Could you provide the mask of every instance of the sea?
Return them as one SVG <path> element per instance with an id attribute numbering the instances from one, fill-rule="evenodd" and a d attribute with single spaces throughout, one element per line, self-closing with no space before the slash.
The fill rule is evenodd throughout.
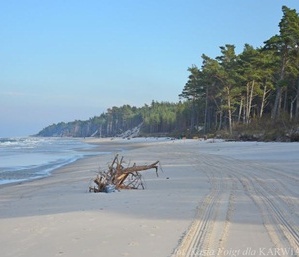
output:
<path id="1" fill-rule="evenodd" d="M 88 144 L 79 139 L 73 138 L 60 138 L 28 137 L 16 137 L 14 138 L 0 138 L 0 185 L 36 179 L 42 178 L 51 175 L 52 171 L 63 166 L 89 155 L 104 154 L 106 153 L 95 150 L 95 145 Z"/>

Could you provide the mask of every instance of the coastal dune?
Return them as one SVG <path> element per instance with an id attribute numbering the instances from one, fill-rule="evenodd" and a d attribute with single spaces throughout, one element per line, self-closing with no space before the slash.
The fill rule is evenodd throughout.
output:
<path id="1" fill-rule="evenodd" d="M 282 143 L 242 143 L 221 141 L 136 139 L 126 140 L 88 139 L 87 141 L 110 153 L 84 158 L 57 170 L 49 177 L 24 183 L 0 186 L 0 240 L 1 256 L 7 257 L 12 256 L 107 256 L 152 256 L 299 256 L 299 176 L 298 167 L 299 145 Z M 149 164 L 159 159 L 161 165 L 158 178 L 154 170 L 142 172 L 146 190 L 124 190 L 112 193 L 88 193 L 89 182 L 97 173 L 99 168 L 105 169 L 116 153 L 124 156 L 128 164 Z"/>

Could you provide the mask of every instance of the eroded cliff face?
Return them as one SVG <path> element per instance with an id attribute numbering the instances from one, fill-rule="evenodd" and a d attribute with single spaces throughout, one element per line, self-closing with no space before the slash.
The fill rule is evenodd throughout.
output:
<path id="1" fill-rule="evenodd" d="M 136 126 L 132 127 L 119 127 L 116 129 L 111 128 L 111 126 L 103 126 L 103 124 L 97 124 L 90 120 L 88 121 L 77 121 L 65 123 L 63 122 L 57 124 L 53 124 L 45 128 L 36 134 L 35 136 L 46 137 L 89 137 L 93 136 L 104 137 L 112 136 L 127 137 L 135 137 L 139 135 L 142 126 L 142 122 Z"/>
<path id="2" fill-rule="evenodd" d="M 48 126 L 39 132 L 36 136 L 51 137 L 85 137 L 92 136 L 90 135 L 96 136 L 99 129 L 99 128 L 96 124 L 92 124 L 92 122 L 75 121 L 75 122 L 53 124 L 53 125 Z"/>

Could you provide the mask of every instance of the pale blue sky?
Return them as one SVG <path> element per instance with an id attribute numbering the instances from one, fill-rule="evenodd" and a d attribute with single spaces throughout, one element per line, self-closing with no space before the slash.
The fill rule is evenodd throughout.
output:
<path id="1" fill-rule="evenodd" d="M 82 1 L 70 0 L 8 0 L 0 0 L 0 137 L 13 136 L 22 136 L 36 133 L 45 126 L 62 121 L 83 120 L 99 115 L 109 107 L 127 104 L 139 107 L 154 100 L 176 102 L 188 78 L 187 68 L 194 64 L 200 66 L 202 53 L 214 58 L 220 54 L 219 47 L 228 44 L 234 44 L 238 52 L 242 51 L 244 44 L 248 43 L 256 47 L 262 46 L 263 42 L 278 32 L 278 24 L 282 16 L 282 4 L 299 11 L 299 0 L 141 0 L 97 0 L 86 0 Z"/>

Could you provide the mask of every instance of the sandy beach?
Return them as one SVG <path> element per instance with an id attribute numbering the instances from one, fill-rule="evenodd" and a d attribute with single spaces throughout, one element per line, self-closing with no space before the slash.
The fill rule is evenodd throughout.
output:
<path id="1" fill-rule="evenodd" d="M 0 186 L 0 242 L 1 256 L 6 257 L 67 256 L 65 257 L 94 256 L 116 257 L 120 256 L 145 257 L 174 256 L 172 257 L 199 256 L 299 256 L 299 143 L 289 143 L 226 142 L 221 141 L 136 139 L 86 139 L 87 143 L 97 144 L 101 150 L 106 150 L 109 154 L 87 157 L 56 170 L 50 177 L 20 184 Z M 161 167 L 158 178 L 154 170 L 143 171 L 146 190 L 124 190 L 112 193 L 88 193 L 89 182 L 97 173 L 99 168 L 105 169 L 116 153 L 124 156 L 128 163 L 147 164 L 160 160 Z"/>

